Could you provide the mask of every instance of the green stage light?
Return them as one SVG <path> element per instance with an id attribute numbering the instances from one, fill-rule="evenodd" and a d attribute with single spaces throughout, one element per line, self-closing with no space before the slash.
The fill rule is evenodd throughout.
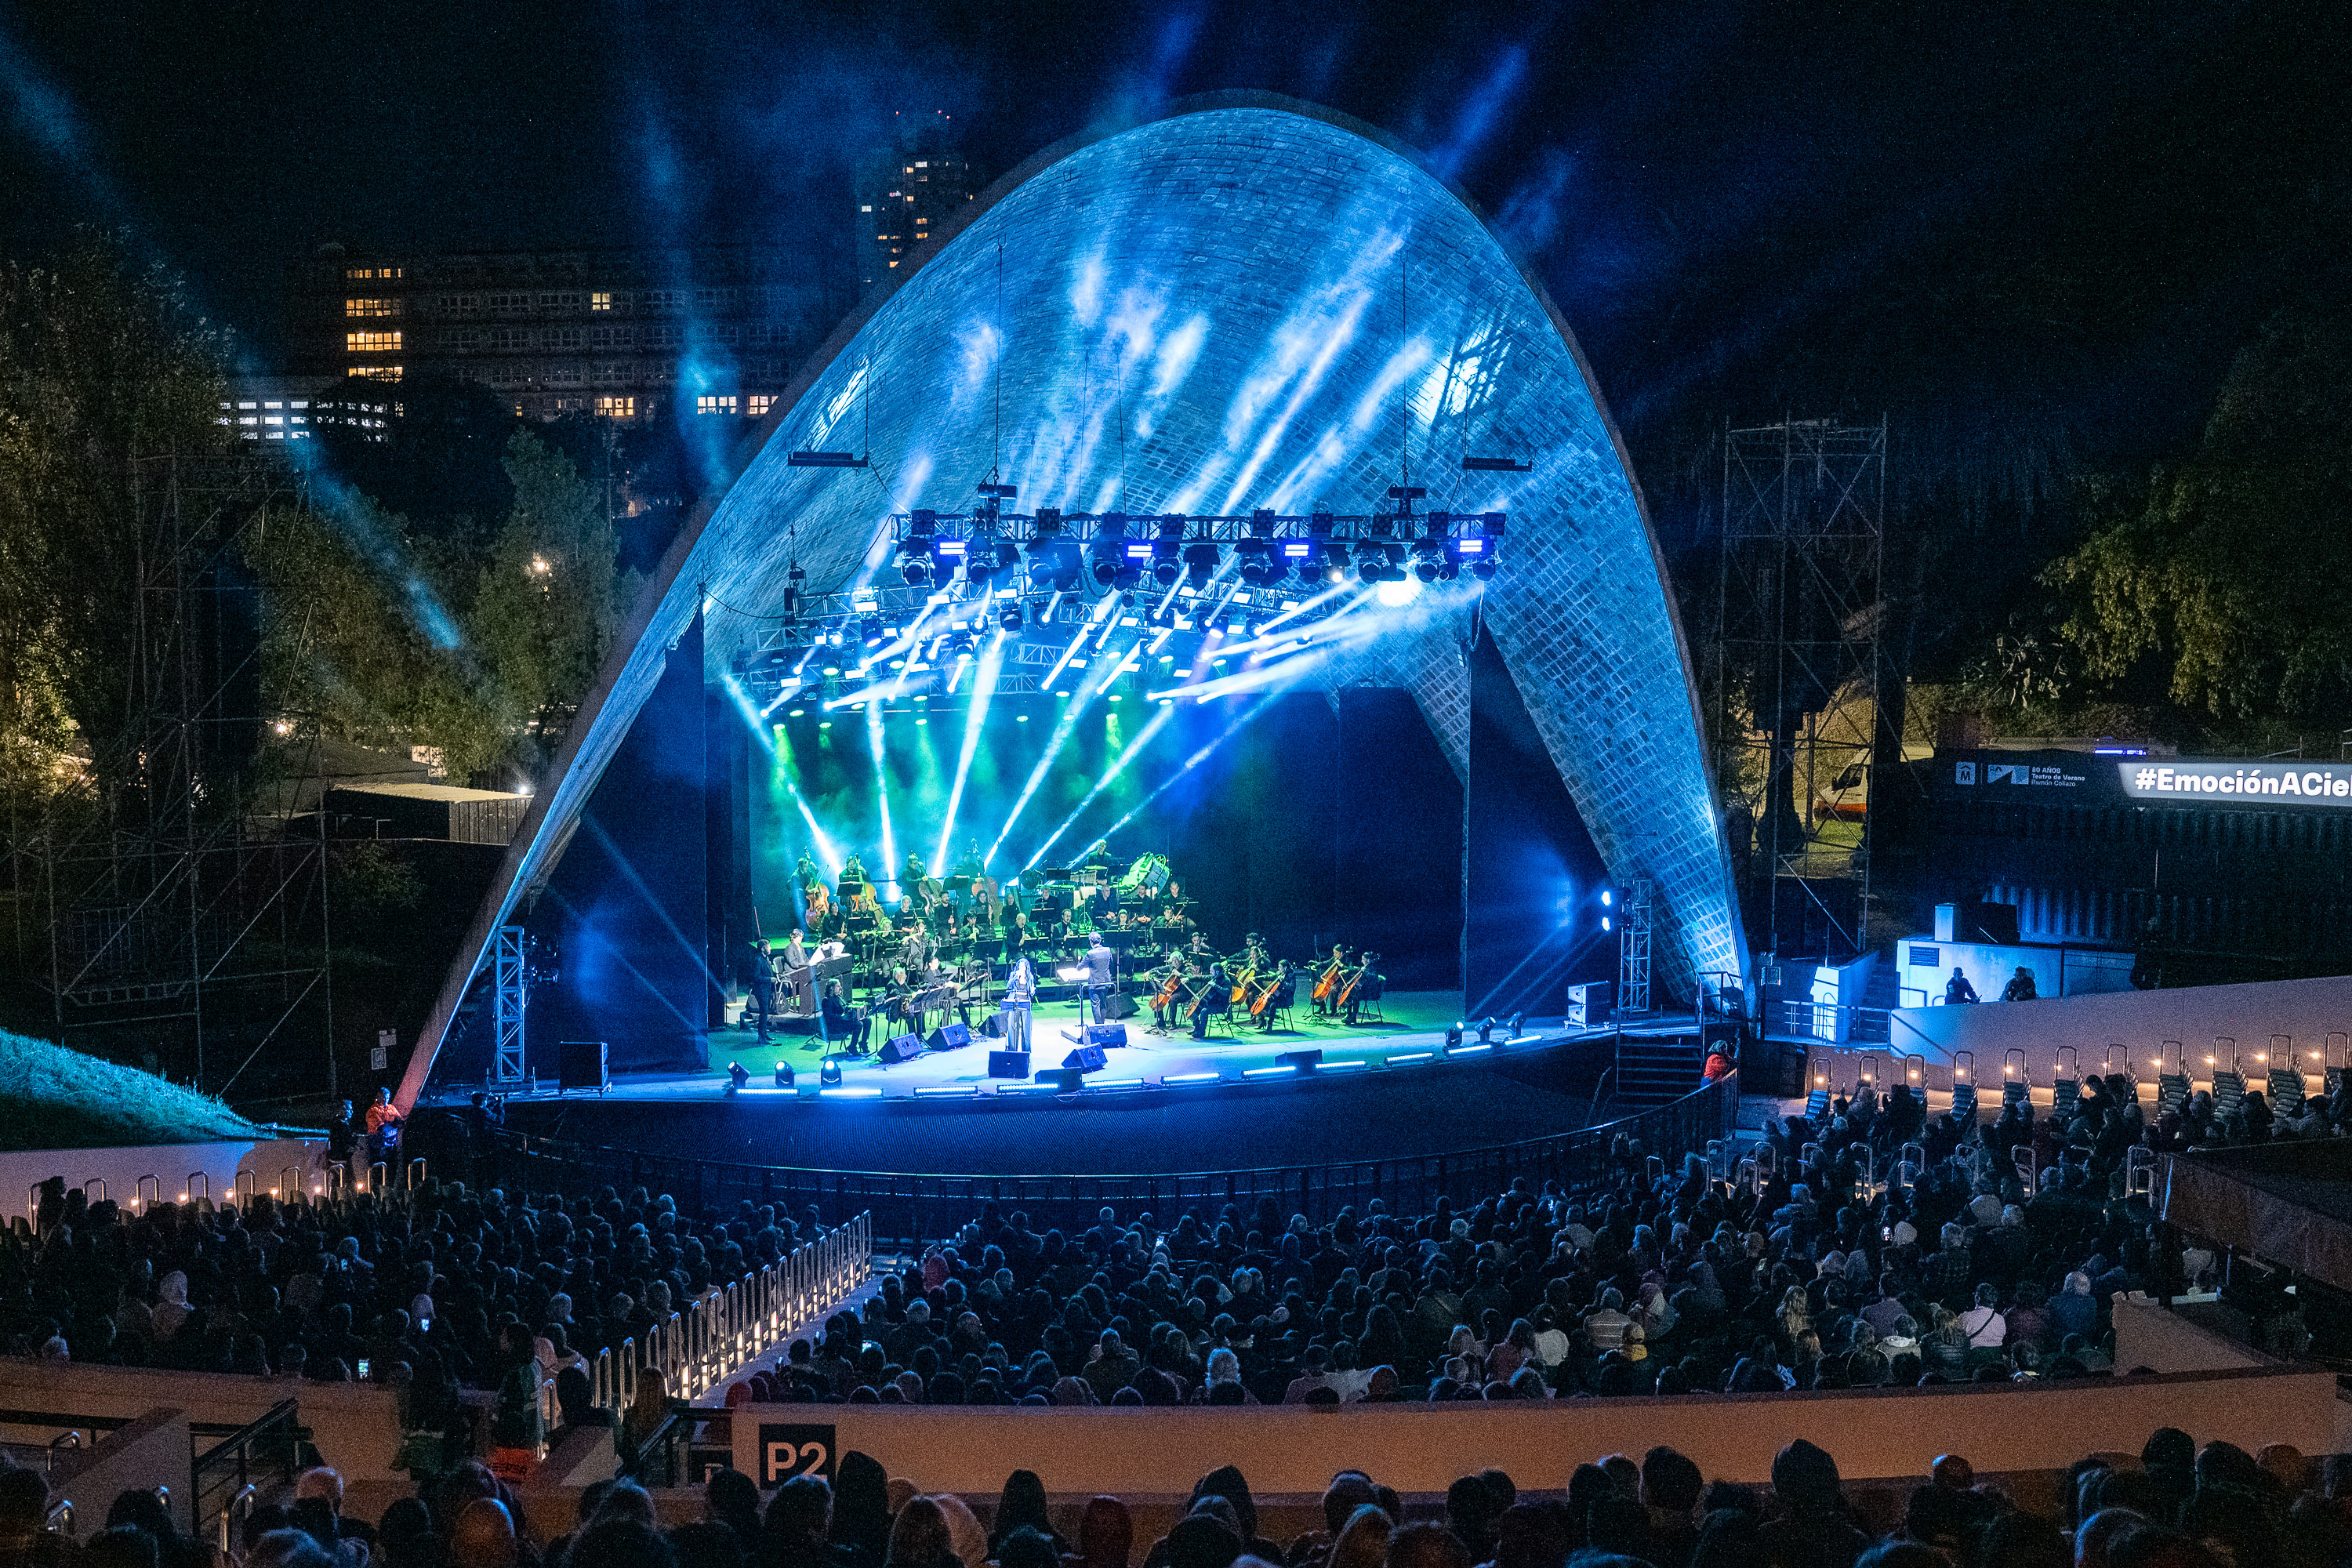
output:
<path id="1" fill-rule="evenodd" d="M 799 718 L 804 716 L 806 710 L 803 708 L 795 708 L 789 710 L 789 718 Z"/>
<path id="2" fill-rule="evenodd" d="M 829 720 L 820 721 L 819 730 L 830 730 L 833 722 Z"/>
<path id="3" fill-rule="evenodd" d="M 928 723 L 927 718 L 918 717 L 915 721 L 918 727 L 926 727 Z"/>
<path id="4" fill-rule="evenodd" d="M 1028 722 L 1030 716 L 1024 713 L 1016 716 L 1016 722 L 1023 723 Z"/>

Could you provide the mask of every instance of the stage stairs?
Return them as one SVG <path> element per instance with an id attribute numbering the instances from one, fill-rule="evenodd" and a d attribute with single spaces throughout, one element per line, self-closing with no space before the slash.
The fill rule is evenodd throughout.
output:
<path id="1" fill-rule="evenodd" d="M 1703 1058 L 1696 1042 L 1688 1038 L 1671 1039 L 1621 1033 L 1617 1039 L 1614 1104 L 1621 1110 L 1649 1108 L 1667 1104 L 1695 1090 L 1701 1082 Z"/>

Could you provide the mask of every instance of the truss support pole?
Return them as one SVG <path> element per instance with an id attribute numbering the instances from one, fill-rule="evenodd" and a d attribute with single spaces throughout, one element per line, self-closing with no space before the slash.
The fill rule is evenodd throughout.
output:
<path id="1" fill-rule="evenodd" d="M 1618 1009 L 1621 1014 L 1647 1015 L 1652 1009 L 1651 959 L 1654 885 L 1648 878 L 1636 878 L 1626 883 L 1620 935 Z"/>
<path id="2" fill-rule="evenodd" d="M 496 937 L 494 955 L 494 1007 L 495 1035 L 493 1077 L 499 1085 L 521 1083 L 525 1077 L 525 1019 L 527 1001 L 523 927 L 511 925 L 501 928 Z"/>

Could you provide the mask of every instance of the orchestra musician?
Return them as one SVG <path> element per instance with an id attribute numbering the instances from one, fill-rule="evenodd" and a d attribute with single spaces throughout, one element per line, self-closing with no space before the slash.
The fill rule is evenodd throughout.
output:
<path id="1" fill-rule="evenodd" d="M 1286 959 L 1280 963 L 1276 973 L 1253 990 L 1250 1005 L 1260 1032 L 1266 1033 L 1273 1030 L 1277 1014 L 1290 1007 L 1295 1000 L 1297 969 Z"/>
<path id="2" fill-rule="evenodd" d="M 899 962 L 910 977 L 919 975 L 931 961 L 934 950 L 926 933 L 923 922 L 918 918 L 908 921 L 899 945 Z"/>
<path id="3" fill-rule="evenodd" d="M 1205 1039 L 1209 1025 L 1214 1017 L 1229 1015 L 1232 1007 L 1231 994 L 1233 979 L 1223 961 L 1218 958 L 1207 966 L 1207 984 L 1192 1006 L 1192 1037 L 1196 1040 Z"/>
<path id="4" fill-rule="evenodd" d="M 770 1043 L 772 1016 L 775 1000 L 776 978 L 775 960 L 769 940 L 762 937 L 750 943 L 753 956 L 753 976 L 748 990 L 747 1006 L 756 1019 L 757 1038 L 763 1045 Z"/>
<path id="5" fill-rule="evenodd" d="M 872 1020 L 870 1010 L 849 1007 L 844 997 L 840 980 L 825 982 L 818 1016 L 819 1033 L 828 1054 L 863 1056 L 869 1048 Z"/>
<path id="6" fill-rule="evenodd" d="M 1321 965 L 1312 994 L 1315 1015 L 1318 1018 L 1328 1018 L 1336 1016 L 1339 1010 L 1339 994 L 1344 984 L 1349 967 L 1343 944 L 1334 942 L 1328 962 Z"/>
<path id="7" fill-rule="evenodd" d="M 1384 977 L 1375 971 L 1381 955 L 1367 950 L 1362 955 L 1363 962 L 1356 970 L 1339 998 L 1346 1025 L 1352 1026 L 1359 1023 L 1359 1009 L 1367 1002 L 1378 1000 L 1383 994 Z"/>
<path id="8" fill-rule="evenodd" d="M 807 994 L 804 989 L 809 982 L 810 959 L 803 942 L 803 932 L 796 928 L 788 936 L 782 952 L 774 957 L 774 967 L 779 982 L 779 995 L 789 1011 L 799 1015 L 814 1011 L 814 997 Z"/>
<path id="9" fill-rule="evenodd" d="M 1180 960 L 1171 958 L 1169 962 L 1149 973 L 1147 978 L 1152 987 L 1150 1005 L 1154 1019 L 1152 1030 L 1164 1035 L 1171 1028 L 1172 1016 L 1180 1005 L 1178 998 L 1183 988 L 1185 967 Z"/>

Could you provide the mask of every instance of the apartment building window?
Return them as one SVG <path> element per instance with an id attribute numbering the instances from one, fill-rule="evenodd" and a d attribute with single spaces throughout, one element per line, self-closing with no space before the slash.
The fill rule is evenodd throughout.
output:
<path id="1" fill-rule="evenodd" d="M 510 327 L 492 328 L 488 334 L 488 345 L 492 350 L 510 352 L 528 348 L 530 343 L 530 334 L 527 329 Z"/>
<path id="2" fill-rule="evenodd" d="M 399 352 L 402 347 L 402 332 L 396 330 L 389 331 L 364 331 L 346 332 L 347 352 L 355 353 L 371 353 Z"/>
<path id="3" fill-rule="evenodd" d="M 657 310 L 678 310 L 685 307 L 685 290 L 677 289 L 656 289 L 646 292 L 646 302 L 649 308 Z"/>
<path id="4" fill-rule="evenodd" d="M 595 400 L 595 413 L 601 416 L 624 419 L 635 417 L 636 399 L 632 395 L 600 395 Z"/>
<path id="5" fill-rule="evenodd" d="M 611 291 L 592 291 L 589 296 L 589 309 L 594 312 L 604 312 L 612 310 L 614 307 L 614 297 Z"/>
<path id="6" fill-rule="evenodd" d="M 480 310 L 482 296 L 477 294 L 454 294 L 446 297 L 444 309 L 452 314 L 473 314 Z"/>
<path id="7" fill-rule="evenodd" d="M 553 365 L 547 370 L 545 380 L 551 384 L 578 385 L 583 380 L 582 369 L 577 363 Z"/>
<path id="8" fill-rule="evenodd" d="M 345 301 L 345 315 L 351 318 L 378 318 L 401 315 L 402 301 L 396 298 L 347 298 Z"/>
<path id="9" fill-rule="evenodd" d="M 697 412 L 700 415 L 732 415 L 736 413 L 738 399 L 733 395 L 699 395 L 697 398 Z"/>
<path id="10" fill-rule="evenodd" d="M 754 417 L 765 416 L 774 403 L 774 395 L 755 394 L 746 396 L 746 413 Z"/>
<path id="11" fill-rule="evenodd" d="M 472 328 L 451 329 L 444 333 L 445 343 L 451 349 L 461 352 L 471 352 L 478 349 L 483 340 L 483 333 L 479 329 Z"/>
<path id="12" fill-rule="evenodd" d="M 403 367 L 397 364 L 384 365 L 352 366 L 348 374 L 352 377 L 390 381 L 399 381 L 403 374 Z"/>
<path id="13" fill-rule="evenodd" d="M 395 267 L 346 268 L 344 275 L 348 281 L 398 280 L 403 278 L 403 268 Z"/>
<path id="14" fill-rule="evenodd" d="M 628 347 L 634 340 L 633 329 L 623 326 L 599 326 L 590 329 L 588 341 L 592 346 L 602 349 Z"/>

